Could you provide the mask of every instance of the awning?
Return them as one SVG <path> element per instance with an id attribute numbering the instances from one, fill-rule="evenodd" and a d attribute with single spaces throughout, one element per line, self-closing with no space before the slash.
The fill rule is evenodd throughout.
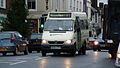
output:
<path id="1" fill-rule="evenodd" d="M 35 14 L 31 14 L 27 16 L 27 19 L 41 19 L 39 18 L 43 15 L 39 14 L 41 15 Z"/>

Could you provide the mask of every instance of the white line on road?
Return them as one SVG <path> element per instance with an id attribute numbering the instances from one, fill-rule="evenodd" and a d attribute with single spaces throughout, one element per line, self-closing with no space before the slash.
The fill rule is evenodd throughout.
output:
<path id="1" fill-rule="evenodd" d="M 26 62 L 28 61 L 19 61 L 21 62 L 11 63 L 10 64 L 10 65 L 14 65 Z"/>
<path id="2" fill-rule="evenodd" d="M 34 60 L 39 60 L 49 58 L 47 57 L 42 57 L 44 58 L 38 58 Z"/>
<path id="3" fill-rule="evenodd" d="M 0 64 L 3 63 L 11 63 L 9 62 L 0 62 Z"/>

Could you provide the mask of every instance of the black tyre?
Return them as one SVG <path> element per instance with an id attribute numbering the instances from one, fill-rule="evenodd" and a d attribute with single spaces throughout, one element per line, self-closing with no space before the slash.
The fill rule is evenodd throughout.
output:
<path id="1" fill-rule="evenodd" d="M 112 59 L 116 59 L 116 54 L 115 53 L 111 53 L 111 57 Z"/>
<path id="2" fill-rule="evenodd" d="M 43 52 L 42 50 L 42 56 L 46 56 L 46 52 Z"/>
<path id="3" fill-rule="evenodd" d="M 54 52 L 54 55 L 59 55 L 61 53 L 59 52 Z"/>
<path id="4" fill-rule="evenodd" d="M 93 51 L 97 51 L 97 49 L 93 49 Z"/>
<path id="5" fill-rule="evenodd" d="M 98 49 L 98 51 L 101 51 L 101 49 Z"/>
<path id="6" fill-rule="evenodd" d="M 83 55 L 86 55 L 86 49 L 83 49 L 82 52 Z"/>
<path id="7" fill-rule="evenodd" d="M 37 50 L 37 53 L 40 53 L 40 50 Z"/>
<path id="8" fill-rule="evenodd" d="M 84 46 L 82 46 L 82 54 L 85 55 L 86 55 L 86 41 L 84 41 Z"/>
<path id="9" fill-rule="evenodd" d="M 31 49 L 30 51 L 29 49 L 29 53 L 32 53 Z"/>
<path id="10" fill-rule="evenodd" d="M 71 52 L 71 54 L 70 52 L 71 56 L 75 56 L 76 52 Z"/>
<path id="11" fill-rule="evenodd" d="M 13 54 L 15 55 L 18 55 L 18 48 L 16 46 L 15 51 Z"/>
<path id="12" fill-rule="evenodd" d="M 5 56 L 6 56 L 7 53 L 2 53 L 4 57 Z"/>
<path id="13" fill-rule="evenodd" d="M 24 53 L 24 55 L 28 55 L 28 47 L 26 47 Z"/>
<path id="14" fill-rule="evenodd" d="M 78 55 L 81 55 L 82 53 L 81 47 L 78 52 Z"/>

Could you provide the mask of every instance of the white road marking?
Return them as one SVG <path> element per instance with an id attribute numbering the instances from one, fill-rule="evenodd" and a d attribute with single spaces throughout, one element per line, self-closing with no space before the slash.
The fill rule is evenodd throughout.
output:
<path id="1" fill-rule="evenodd" d="M 0 61 L 4 61 L 5 60 L 0 60 Z"/>
<path id="2" fill-rule="evenodd" d="M 47 57 L 42 57 L 44 58 L 38 58 L 34 60 L 39 60 L 49 58 Z"/>
<path id="3" fill-rule="evenodd" d="M 19 61 L 21 62 L 11 63 L 10 64 L 10 65 L 14 65 L 26 62 L 28 61 Z"/>
<path id="4" fill-rule="evenodd" d="M 0 64 L 5 63 L 11 63 L 9 62 L 0 62 Z"/>
<path id="5" fill-rule="evenodd" d="M 36 57 L 26 57 L 20 58 L 16 58 L 16 60 L 20 60 L 31 59 L 39 58 L 39 56 L 34 56 Z"/>
<path id="6" fill-rule="evenodd" d="M 49 57 L 43 57 L 35 56 L 33 57 L 22 57 L 24 58 L 20 57 L 22 58 L 17 58 L 9 60 L 0 60 L 0 64 L 4 64 L 15 65 L 23 63 L 28 62 L 27 60 L 35 60 L 35 61 L 48 58 Z"/>

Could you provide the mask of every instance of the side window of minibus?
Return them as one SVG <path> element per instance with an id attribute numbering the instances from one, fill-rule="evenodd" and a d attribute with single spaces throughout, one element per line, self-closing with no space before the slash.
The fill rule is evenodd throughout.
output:
<path id="1" fill-rule="evenodd" d="M 75 31 L 79 31 L 78 30 L 80 26 L 79 25 L 79 17 L 76 17 L 75 24 Z"/>

